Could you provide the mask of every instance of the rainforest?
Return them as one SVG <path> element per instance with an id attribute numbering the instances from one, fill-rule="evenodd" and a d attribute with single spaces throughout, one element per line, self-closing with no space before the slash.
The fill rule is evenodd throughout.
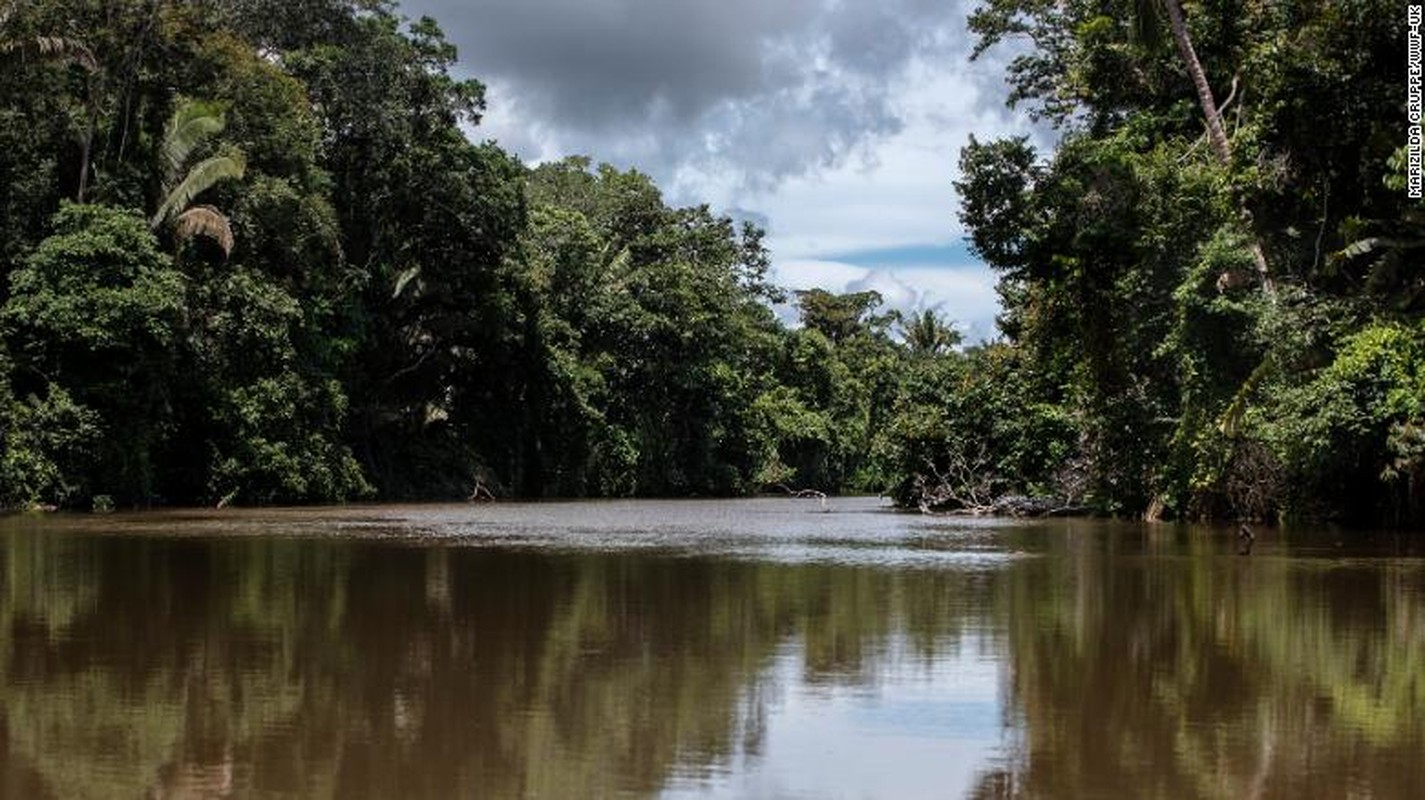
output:
<path id="1" fill-rule="evenodd" d="M 437 20 L 408 18 L 386 0 L 12 0 L 0 3 L 0 507 L 93 509 L 481 498 L 740 496 L 765 492 L 880 493 L 929 512 L 1091 513 L 1160 519 L 1333 520 L 1360 525 L 1419 526 L 1425 510 L 1425 205 L 1408 198 L 1405 17 L 1386 0 L 980 1 L 969 18 L 977 57 L 1008 51 L 1008 99 L 1051 135 L 958 141 L 961 180 L 946 189 L 946 230 L 962 225 L 976 254 L 996 271 L 1001 308 L 996 337 L 971 342 L 938 310 L 890 311 L 875 292 L 786 291 L 774 282 L 763 230 L 707 205 L 672 205 L 649 176 L 583 155 L 529 165 L 480 134 L 486 87 L 462 74 Z"/>

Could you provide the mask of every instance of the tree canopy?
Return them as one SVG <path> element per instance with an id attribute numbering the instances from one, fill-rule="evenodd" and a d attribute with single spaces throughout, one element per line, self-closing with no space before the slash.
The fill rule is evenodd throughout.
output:
<path id="1" fill-rule="evenodd" d="M 5 4 L 0 103 L 0 504 L 61 506 L 304 502 L 469 496 L 473 490 L 512 496 L 739 494 L 779 488 L 878 489 L 873 438 L 892 400 L 893 362 L 908 355 L 873 294 L 802 297 L 803 328 L 787 328 L 772 311 L 786 295 L 770 283 L 762 231 L 701 207 L 670 206 L 650 177 L 580 157 L 528 168 L 493 143 L 473 143 L 461 127 L 479 124 L 484 86 L 452 74 L 456 53 L 432 19 L 406 20 L 385 0 L 110 3 L 47 0 Z"/>
<path id="2" fill-rule="evenodd" d="M 771 283 L 763 232 L 703 206 L 671 206 L 649 176 L 579 156 L 532 167 L 467 133 L 485 111 L 484 85 L 454 73 L 456 52 L 433 19 L 405 20 L 389 0 L 178 2 L 37 1 L 0 3 L 0 506 L 302 502 L 471 496 L 733 495 L 766 490 L 887 491 L 906 506 L 984 511 L 1005 495 L 1045 496 L 1074 509 L 1149 516 L 1328 516 L 1362 522 L 1419 522 L 1425 512 L 1425 277 L 1420 270 L 1425 208 L 1405 198 L 1398 14 L 1385 0 L 1246 2 L 982 0 L 969 19 L 977 56 L 1012 39 L 1023 42 L 1007 69 L 1011 100 L 1057 129 L 1057 145 L 1042 153 L 1026 139 L 970 140 L 960 153 L 960 216 L 975 251 L 998 272 L 1001 339 L 968 347 L 935 308 L 893 314 L 875 292 L 783 291 Z M 775 311 L 786 302 L 800 321 L 786 326 Z"/>
<path id="3" fill-rule="evenodd" d="M 1036 398 L 1061 410 L 1071 422 L 1071 457 L 1095 505 L 1127 514 L 1242 517 L 1329 516 L 1361 522 L 1419 523 L 1425 510 L 1425 464 L 1419 447 L 1424 274 L 1410 244 L 1421 232 L 1422 208 L 1402 191 L 1404 111 L 1398 70 L 1405 57 L 1396 6 L 1387 2 L 1151 3 L 1109 0 L 1064 4 L 987 0 L 970 17 L 979 54 L 1015 36 L 1031 42 L 1010 64 L 1011 100 L 1056 126 L 1061 140 L 1052 153 L 1039 153 L 1024 139 L 970 142 L 961 154 L 961 216 L 977 252 L 999 272 L 1005 340 Z M 1164 47 L 1142 27 L 1171 25 L 1177 48 Z"/>

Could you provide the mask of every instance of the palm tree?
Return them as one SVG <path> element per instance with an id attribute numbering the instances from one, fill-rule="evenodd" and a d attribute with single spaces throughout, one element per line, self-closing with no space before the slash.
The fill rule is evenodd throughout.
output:
<path id="1" fill-rule="evenodd" d="M 1224 167 L 1230 167 L 1232 155 L 1230 142 L 1226 135 L 1221 113 L 1204 70 L 1193 45 L 1180 0 L 1137 0 L 1135 25 L 1140 32 L 1151 35 L 1158 8 L 1165 10 L 1177 51 L 1194 85 L 1206 122 L 1209 141 L 1218 159 Z M 1263 291 L 1269 298 L 1276 293 L 1260 240 L 1253 235 L 1249 246 Z M 1243 208 L 1242 215 L 1250 224 L 1251 218 L 1250 212 Z"/>
<path id="2" fill-rule="evenodd" d="M 225 120 L 220 105 L 198 101 L 188 101 L 177 108 L 166 127 L 162 145 L 165 173 L 164 198 L 150 221 L 150 227 L 156 229 L 173 220 L 175 235 L 180 241 L 201 234 L 213 239 L 227 255 L 235 244 L 228 217 L 212 205 L 192 205 L 193 201 L 202 193 L 223 179 L 242 179 L 246 167 L 240 153 L 211 156 L 191 166 L 187 166 L 190 157 L 198 145 L 210 136 L 223 131 Z"/>
<path id="3" fill-rule="evenodd" d="M 962 337 L 959 331 L 949 324 L 935 311 L 928 309 L 919 312 L 912 312 L 908 317 L 901 317 L 901 333 L 908 348 L 915 354 L 938 355 L 948 351 L 961 342 Z"/>

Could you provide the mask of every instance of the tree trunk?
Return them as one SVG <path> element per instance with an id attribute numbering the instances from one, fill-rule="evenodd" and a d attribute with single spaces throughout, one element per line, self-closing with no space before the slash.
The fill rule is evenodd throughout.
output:
<path id="1" fill-rule="evenodd" d="M 1224 167 L 1231 167 L 1231 150 L 1219 110 L 1204 71 L 1193 47 L 1179 0 L 1163 0 L 1176 46 L 1194 84 L 1206 121 L 1210 143 Z M 1275 295 L 1275 289 L 1260 240 L 1254 230 L 1250 247 L 1263 292 L 1270 297 Z M 1243 209 L 1242 214 L 1251 229 L 1252 221 L 1250 211 Z"/>
<path id="2" fill-rule="evenodd" d="M 94 114 L 90 111 L 81 143 L 81 161 L 79 179 L 76 200 L 79 204 L 85 204 L 90 168 L 92 145 L 95 128 Z"/>
<path id="3" fill-rule="evenodd" d="M 82 135 L 80 172 L 76 197 L 76 203 L 85 204 L 89 186 L 89 176 L 92 168 L 93 144 L 99 113 L 94 77 L 91 73 L 85 77 L 86 94 L 85 105 L 85 127 Z"/>

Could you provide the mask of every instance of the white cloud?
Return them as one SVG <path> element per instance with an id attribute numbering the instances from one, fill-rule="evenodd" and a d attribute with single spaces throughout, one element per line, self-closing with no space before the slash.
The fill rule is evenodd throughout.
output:
<path id="1" fill-rule="evenodd" d="M 970 342 L 993 337 L 997 301 L 994 273 L 981 265 L 913 265 L 885 268 L 875 268 L 837 261 L 819 260 L 790 260 L 775 264 L 772 277 L 777 283 L 790 289 L 822 288 L 838 293 L 871 289 L 881 293 L 887 308 L 908 312 L 930 309 L 937 311 L 956 324 Z M 792 309 L 779 309 L 779 314 L 786 322 L 796 318 Z"/>
<path id="2" fill-rule="evenodd" d="M 856 265 L 851 254 L 952 244 L 963 238 L 955 189 L 960 149 L 972 133 L 983 140 L 1024 133 L 1045 144 L 1050 136 L 1004 106 L 1004 51 L 970 63 L 965 1 L 889 0 L 886 6 L 817 0 L 782 1 L 740 0 L 724 8 L 708 0 L 597 0 L 597 8 L 580 5 L 595 0 L 406 0 L 407 7 L 433 11 L 468 57 L 466 62 L 489 86 L 490 110 L 476 137 L 493 139 L 529 162 L 578 154 L 651 173 L 674 205 L 704 203 L 744 218 L 766 219 L 775 275 L 788 286 L 842 291 L 858 282 L 882 292 L 896 308 L 939 307 L 969 327 L 972 339 L 990 335 L 998 306 L 991 273 L 979 264 Z M 629 13 L 635 27 L 564 24 L 540 10 L 568 9 L 575 15 Z M 698 31 L 680 25 L 676 7 L 704 27 Z M 506 47 L 502 25 L 522 44 Z"/>
<path id="3" fill-rule="evenodd" d="M 865 279 L 870 272 L 867 268 L 841 262 L 818 260 L 791 260 L 777 262 L 774 273 L 776 281 L 781 285 L 790 289 L 803 289 L 835 287 L 843 288 L 854 282 Z"/>

